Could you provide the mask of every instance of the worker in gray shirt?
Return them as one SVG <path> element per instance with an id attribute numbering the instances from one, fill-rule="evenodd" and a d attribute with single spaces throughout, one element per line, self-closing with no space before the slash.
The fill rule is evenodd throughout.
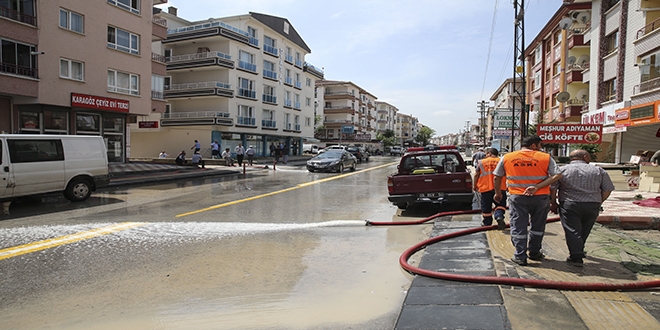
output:
<path id="1" fill-rule="evenodd" d="M 566 241 L 570 255 L 566 261 L 572 266 L 583 267 L 584 249 L 585 243 L 598 216 L 602 202 L 606 200 L 615 188 L 607 172 L 601 167 L 590 165 L 591 158 L 589 153 L 584 150 L 573 150 L 569 156 L 571 163 L 560 168 L 561 179 L 551 186 L 551 210 L 556 213 L 558 209 L 561 222 L 564 229 Z M 557 194 L 559 202 L 557 204 Z"/>

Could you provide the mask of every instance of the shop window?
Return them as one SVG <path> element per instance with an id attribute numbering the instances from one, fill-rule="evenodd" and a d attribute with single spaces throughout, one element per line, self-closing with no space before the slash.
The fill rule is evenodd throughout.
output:
<path id="1" fill-rule="evenodd" d="M 76 119 L 76 133 L 85 133 L 100 134 L 100 115 L 91 114 L 87 114 L 81 113 L 82 114 L 77 114 Z"/>
<path id="2" fill-rule="evenodd" d="M 25 112 L 23 111 L 19 113 L 19 119 L 20 131 L 21 133 L 36 134 L 40 134 L 41 127 L 40 122 L 40 114 L 37 112 Z"/>
<path id="3" fill-rule="evenodd" d="M 66 112 L 45 110 L 44 109 L 43 114 L 44 134 L 68 134 L 68 116 Z"/>
<path id="4" fill-rule="evenodd" d="M 123 133 L 124 123 L 124 122 L 123 118 L 113 117 L 103 117 L 103 130 L 104 134 L 110 132 Z"/>

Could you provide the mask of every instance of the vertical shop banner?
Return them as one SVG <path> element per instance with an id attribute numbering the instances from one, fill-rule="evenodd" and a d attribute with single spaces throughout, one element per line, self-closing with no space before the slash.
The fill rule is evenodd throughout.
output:
<path id="1" fill-rule="evenodd" d="M 542 139 L 544 143 L 593 144 L 598 144 L 602 142 L 602 133 L 603 127 L 602 125 L 580 124 L 539 124 L 537 128 L 538 136 Z"/>

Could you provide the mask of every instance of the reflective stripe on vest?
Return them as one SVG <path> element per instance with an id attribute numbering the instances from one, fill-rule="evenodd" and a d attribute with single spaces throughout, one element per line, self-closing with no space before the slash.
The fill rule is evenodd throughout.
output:
<path id="1" fill-rule="evenodd" d="M 479 192 L 485 192 L 494 190 L 494 175 L 493 173 L 500 159 L 496 157 L 491 157 L 483 159 L 479 162 L 479 170 L 480 174 L 477 180 L 477 187 Z M 506 180 L 507 179 L 503 178 L 501 186 L 501 190 L 506 190 Z"/>
<path id="2" fill-rule="evenodd" d="M 509 153 L 504 156 L 504 167 L 507 177 L 507 185 L 509 193 L 515 195 L 522 195 L 527 187 L 537 184 L 548 178 L 548 168 L 550 160 L 550 155 L 546 153 L 532 150 L 522 150 L 515 152 Z M 536 190 L 535 195 L 547 195 L 551 192 L 549 186 Z"/>

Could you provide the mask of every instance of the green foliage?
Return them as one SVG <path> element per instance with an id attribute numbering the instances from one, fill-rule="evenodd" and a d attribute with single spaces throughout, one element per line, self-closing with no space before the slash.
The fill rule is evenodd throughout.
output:
<path id="1" fill-rule="evenodd" d="M 570 158 L 566 156 L 561 156 L 557 157 L 557 162 L 561 164 L 566 164 L 570 162 Z"/>
<path id="2" fill-rule="evenodd" d="M 576 150 L 580 149 L 585 150 L 589 153 L 591 157 L 591 161 L 597 161 L 597 153 L 603 152 L 599 144 L 574 144 L 570 146 L 571 150 Z"/>
<path id="3" fill-rule="evenodd" d="M 383 145 L 385 147 L 393 146 L 396 145 L 396 140 L 395 133 L 392 129 L 388 129 L 383 133 L 378 133 L 376 137 L 376 139 L 380 141 Z"/>
<path id="4" fill-rule="evenodd" d="M 435 132 L 434 130 L 428 127 L 424 126 L 420 130 L 414 140 L 421 144 L 420 145 L 424 146 L 428 145 L 429 141 Z"/>

